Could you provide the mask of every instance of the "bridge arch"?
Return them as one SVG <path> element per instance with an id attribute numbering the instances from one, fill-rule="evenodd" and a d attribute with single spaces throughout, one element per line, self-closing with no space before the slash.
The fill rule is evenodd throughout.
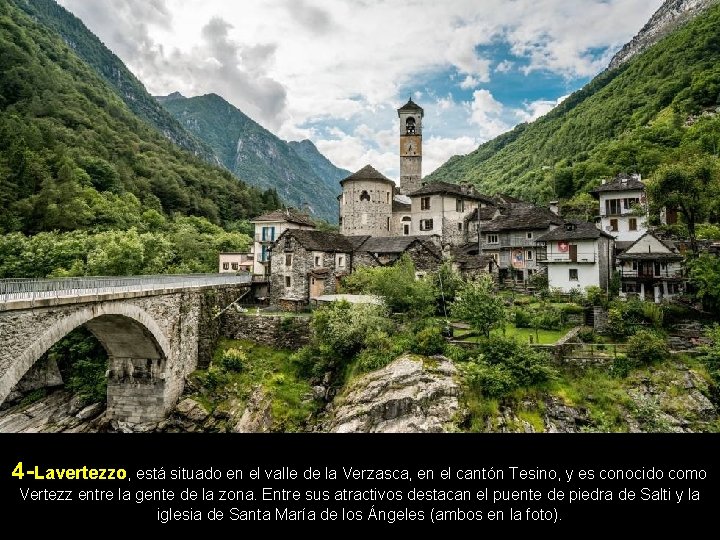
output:
<path id="1" fill-rule="evenodd" d="M 33 342 L 28 344 L 0 379 L 0 404 L 4 401 L 12 389 L 43 354 L 61 339 L 83 324 L 93 333 L 107 351 L 109 359 L 108 409 L 111 413 L 114 406 L 121 406 L 133 392 L 137 394 L 137 388 L 141 383 L 154 381 L 163 383 L 167 362 L 171 355 L 170 342 L 154 318 L 140 307 L 128 302 L 103 302 L 87 305 L 54 322 Z M 164 407 L 161 389 L 159 400 L 153 399 L 160 410 L 157 414 L 153 413 L 149 417 L 162 416 Z M 156 390 L 150 394 L 159 395 Z M 119 386 L 127 387 L 124 391 Z M 147 389 L 142 394 L 148 395 Z M 152 403 L 146 403 L 152 408 Z"/>

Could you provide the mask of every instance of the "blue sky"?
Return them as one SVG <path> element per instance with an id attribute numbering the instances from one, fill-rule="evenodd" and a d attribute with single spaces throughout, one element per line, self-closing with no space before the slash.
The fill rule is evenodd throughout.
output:
<path id="1" fill-rule="evenodd" d="M 369 163 L 396 180 L 399 166 L 397 116 L 395 110 L 411 97 L 425 109 L 423 174 L 428 174 L 454 154 L 465 154 L 520 122 L 535 120 L 606 67 L 613 53 L 634 36 L 661 4 L 662 0 L 450 0 L 256 0 L 231 2 L 220 0 L 59 0 L 105 42 L 128 66 L 155 96 L 178 91 L 187 96 L 217 93 L 285 140 L 311 139 L 335 164 L 354 171 Z"/>

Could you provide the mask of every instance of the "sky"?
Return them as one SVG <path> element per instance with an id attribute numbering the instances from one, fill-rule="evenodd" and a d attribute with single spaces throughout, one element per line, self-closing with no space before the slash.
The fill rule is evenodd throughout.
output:
<path id="1" fill-rule="evenodd" d="M 217 93 L 284 140 L 310 139 L 333 163 L 354 172 L 369 163 L 395 181 L 399 175 L 397 108 L 411 98 L 424 108 L 423 137 L 423 175 L 427 175 L 453 155 L 467 153 L 521 122 L 530 122 L 544 114 L 606 67 L 613 54 L 634 36 L 660 6 L 663 0 L 103 0 L 58 0 L 75 14 L 120 58 L 154 96 L 178 91 L 187 97 Z"/>

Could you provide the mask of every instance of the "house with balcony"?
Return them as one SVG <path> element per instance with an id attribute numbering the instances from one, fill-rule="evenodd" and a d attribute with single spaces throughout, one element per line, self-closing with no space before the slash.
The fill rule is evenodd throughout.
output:
<path id="1" fill-rule="evenodd" d="M 498 273 L 500 283 L 509 280 L 524 282 L 537 272 L 545 269 L 539 264 L 537 255 L 539 247 L 536 241 L 539 237 L 564 224 L 563 219 L 549 209 L 522 202 L 501 202 L 493 219 L 480 225 L 479 243 L 481 255 L 492 257 L 497 265 L 489 267 Z"/>
<path id="2" fill-rule="evenodd" d="M 270 276 L 270 247 L 287 229 L 308 230 L 315 229 L 315 224 L 309 216 L 291 208 L 286 208 L 273 211 L 250 220 L 255 226 L 253 252 L 254 256 L 253 273 L 257 275 Z"/>
<path id="3" fill-rule="evenodd" d="M 548 286 L 566 292 L 576 289 L 582 290 L 590 286 L 597 286 L 607 291 L 612 275 L 614 264 L 614 238 L 609 234 L 600 230 L 592 223 L 576 221 L 566 221 L 563 225 L 537 237 L 537 262 L 547 268 Z"/>
<path id="4" fill-rule="evenodd" d="M 645 188 L 639 174 L 620 174 L 610 182 L 606 182 L 589 192 L 599 201 L 599 213 L 598 220 L 600 228 L 615 238 L 618 251 L 622 250 L 637 240 L 647 232 L 648 209 Z"/>
<path id="5" fill-rule="evenodd" d="M 658 303 L 685 291 L 686 279 L 683 264 L 684 258 L 673 242 L 661 239 L 651 232 L 647 232 L 617 256 L 621 279 L 621 297 L 630 298 L 634 297 Z"/>

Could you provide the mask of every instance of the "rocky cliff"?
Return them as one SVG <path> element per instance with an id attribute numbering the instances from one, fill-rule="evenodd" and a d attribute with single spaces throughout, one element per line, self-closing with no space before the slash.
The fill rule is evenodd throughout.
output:
<path id="1" fill-rule="evenodd" d="M 712 5 L 718 3 L 718 0 L 666 0 L 663 4 L 636 36 L 619 51 L 611 60 L 608 69 L 617 68 L 635 56 L 651 46 L 683 24 L 689 21 Z"/>

